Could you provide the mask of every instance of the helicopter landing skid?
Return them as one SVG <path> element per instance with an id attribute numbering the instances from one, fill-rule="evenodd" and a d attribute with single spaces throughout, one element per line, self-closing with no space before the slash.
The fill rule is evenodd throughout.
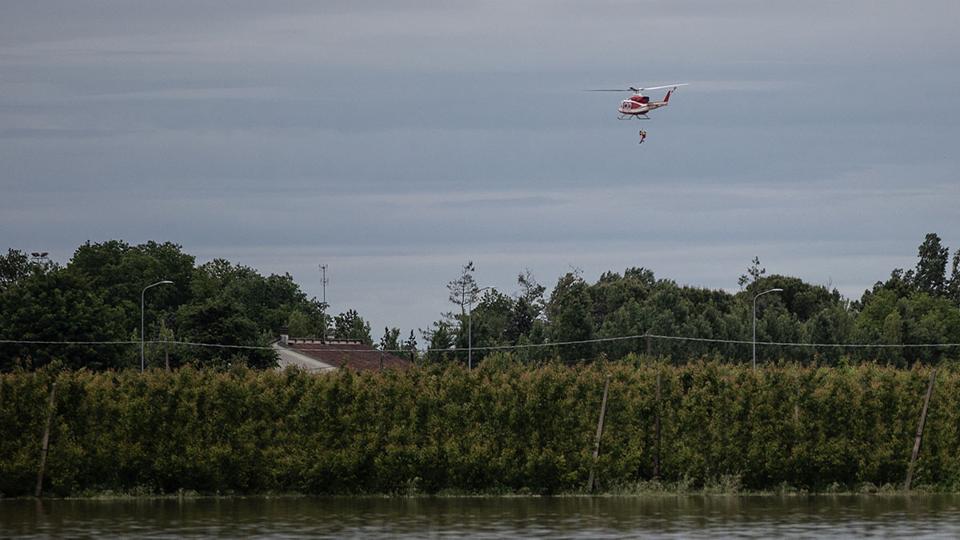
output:
<path id="1" fill-rule="evenodd" d="M 652 119 L 645 115 L 619 115 L 618 118 L 620 120 L 629 120 L 633 119 L 642 120 L 650 120 Z"/>

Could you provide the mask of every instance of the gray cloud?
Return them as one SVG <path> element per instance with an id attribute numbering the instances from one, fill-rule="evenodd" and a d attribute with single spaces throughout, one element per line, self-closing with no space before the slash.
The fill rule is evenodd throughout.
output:
<path id="1" fill-rule="evenodd" d="M 955 25 L 960 9 L 956 2 L 869 1 L 788 3 L 671 0 L 648 2 L 162 2 L 6 2 L 0 16 L 0 247 L 49 250 L 62 261 L 85 239 L 175 240 L 204 261 L 220 256 L 270 272 L 291 272 L 312 295 L 320 293 L 318 262 L 330 265 L 333 309 L 358 308 L 379 329 L 386 324 L 424 328 L 445 309 L 445 284 L 468 258 L 477 262 L 482 283 L 512 291 L 516 274 L 528 266 L 548 285 L 573 265 L 593 279 L 605 270 L 642 265 L 687 284 L 731 288 L 751 257 L 758 254 L 770 271 L 793 274 L 855 296 L 896 266 L 910 266 L 924 233 L 937 230 L 950 247 L 960 248 L 955 136 L 960 102 Z M 620 95 L 582 93 L 585 88 L 690 81 L 653 120 L 644 124 L 614 120 Z M 641 148 L 634 139 L 641 124 L 651 135 Z"/>

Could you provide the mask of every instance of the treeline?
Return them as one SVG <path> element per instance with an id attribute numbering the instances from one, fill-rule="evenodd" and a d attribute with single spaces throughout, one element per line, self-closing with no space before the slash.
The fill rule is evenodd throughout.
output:
<path id="1" fill-rule="evenodd" d="M 107 491 L 141 493 L 251 493 L 292 492 L 318 494 L 477 492 L 584 492 L 590 471 L 604 384 L 610 382 L 596 475 L 602 490 L 613 491 L 654 481 L 693 488 L 716 484 L 748 490 L 801 489 L 808 490 L 894 488 L 903 486 L 929 376 L 928 368 L 904 370 L 870 364 L 840 369 L 779 364 L 762 370 L 710 361 L 679 366 L 632 356 L 618 363 L 599 362 L 572 368 L 554 362 L 535 370 L 511 355 L 497 354 L 472 371 L 456 365 L 358 373 L 347 370 L 319 377 L 294 370 L 155 370 L 148 373 L 39 370 L 0 374 L 0 498 L 33 494 L 50 389 L 57 382 L 44 485 L 48 495 L 81 495 Z M 940 368 L 930 404 L 913 484 L 931 489 L 960 489 L 960 372 Z"/>
<path id="2" fill-rule="evenodd" d="M 517 291 L 505 292 L 478 284 L 474 264 L 467 263 L 458 277 L 448 283 L 449 300 L 455 308 L 419 334 L 428 352 L 420 352 L 413 330 L 405 340 L 399 328 L 386 327 L 379 348 L 400 351 L 421 363 L 467 363 L 469 345 L 474 363 L 482 361 L 492 347 L 517 347 L 517 357 L 532 363 L 559 359 L 569 364 L 593 361 L 601 355 L 614 360 L 632 353 L 671 358 L 675 363 L 708 356 L 734 361 L 750 361 L 754 300 L 757 306 L 757 342 L 800 343 L 808 346 L 759 346 L 757 353 L 760 362 L 783 360 L 834 365 L 843 362 L 875 361 L 900 367 L 960 357 L 960 347 L 911 347 L 916 345 L 960 343 L 960 249 L 951 259 L 939 236 L 931 232 L 920 245 L 915 269 L 896 269 L 856 300 L 843 298 L 838 291 L 783 275 L 768 275 L 756 257 L 740 280 L 737 292 L 679 285 L 642 267 L 604 273 L 595 283 L 588 283 L 578 271 L 561 276 L 550 293 L 529 271 L 518 276 Z M 65 266 L 31 258 L 13 248 L 0 257 L 0 340 L 39 341 L 139 341 L 142 288 L 164 279 L 174 282 L 147 290 L 146 339 L 264 347 L 285 327 L 293 337 L 331 336 L 373 343 L 369 323 L 354 309 L 329 317 L 326 305 L 306 295 L 288 274 L 264 276 L 250 268 L 219 259 L 199 265 L 176 244 L 151 242 L 134 246 L 118 241 L 81 245 Z M 139 366 L 139 349 L 134 345 L 0 343 L 0 370 L 42 366 L 54 360 L 72 368 L 106 369 Z M 273 351 L 154 345 L 147 350 L 149 366 L 227 367 L 237 364 L 263 368 L 275 365 Z M 646 334 L 696 339 L 601 340 Z M 843 344 L 884 345 L 880 349 L 837 346 Z M 587 341 L 571 345 L 549 346 L 570 341 Z M 783 291 L 757 297 L 772 288 Z"/>
<path id="3" fill-rule="evenodd" d="M 317 335 L 330 325 L 323 303 L 307 297 L 289 275 L 262 275 L 250 268 L 219 259 L 200 265 L 177 244 L 148 242 L 134 247 L 121 241 L 85 244 L 79 247 L 65 267 L 12 249 L 0 257 L 0 339 L 24 341 L 139 341 L 142 295 L 146 286 L 165 280 L 174 283 L 155 286 L 145 292 L 145 339 L 180 341 L 250 346 L 267 346 L 282 326 L 290 326 L 304 335 Z M 0 343 L 0 370 L 7 371 L 17 366 L 38 367 L 55 361 L 69 368 L 101 369 L 139 366 L 139 347 L 135 345 L 52 345 L 21 343 Z M 273 367 L 277 360 L 270 350 L 237 350 L 172 345 L 148 347 L 148 366 L 186 366 L 226 367 L 238 363 L 257 368 Z M 349 325 L 356 323 L 349 313 L 340 315 Z"/>
<path id="4" fill-rule="evenodd" d="M 786 360 L 834 365 L 842 361 L 878 361 L 900 367 L 960 357 L 960 347 L 909 347 L 913 344 L 960 344 L 960 249 L 955 254 L 948 274 L 949 252 L 937 234 L 930 233 L 920 245 L 915 269 L 896 269 L 856 300 L 845 299 L 838 291 L 783 275 L 768 275 L 756 257 L 739 281 L 740 291 L 732 292 L 679 285 L 670 279 L 658 278 L 647 268 L 629 268 L 624 273 L 606 272 L 594 283 L 588 283 L 577 271 L 561 276 L 550 294 L 527 273 L 519 275 L 517 292 L 511 295 L 493 289 L 481 290 L 474 276 L 476 267 L 470 262 L 458 278 L 449 283 L 450 300 L 456 307 L 423 334 L 431 350 L 426 360 L 467 362 L 467 351 L 442 351 L 451 348 L 467 349 L 468 333 L 471 329 L 474 362 L 487 354 L 481 347 L 544 344 L 647 334 L 748 342 L 752 340 L 753 306 L 757 294 L 772 289 L 784 290 L 757 298 L 757 341 L 824 345 L 867 344 L 888 346 L 883 348 L 820 346 L 759 346 L 757 355 L 760 361 Z M 751 343 L 720 343 L 689 340 L 650 339 L 519 349 L 517 355 L 534 362 L 558 357 L 569 363 L 591 360 L 602 354 L 610 358 L 620 358 L 630 353 L 667 356 L 678 362 L 709 356 L 736 361 L 750 361 Z"/>

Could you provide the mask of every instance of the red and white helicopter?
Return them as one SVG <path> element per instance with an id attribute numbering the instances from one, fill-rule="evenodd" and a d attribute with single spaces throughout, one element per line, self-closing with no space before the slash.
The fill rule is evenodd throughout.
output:
<path id="1" fill-rule="evenodd" d="M 619 114 L 618 118 L 622 120 L 634 118 L 641 119 L 649 119 L 647 113 L 654 110 L 668 105 L 671 95 L 678 87 L 688 85 L 688 83 L 676 83 L 674 84 L 643 88 L 631 87 L 624 89 L 593 89 L 589 91 L 608 92 L 622 92 L 631 91 L 635 94 L 622 101 L 618 109 Z M 658 90 L 669 88 L 662 101 L 651 101 L 649 96 L 642 95 L 644 91 Z"/>

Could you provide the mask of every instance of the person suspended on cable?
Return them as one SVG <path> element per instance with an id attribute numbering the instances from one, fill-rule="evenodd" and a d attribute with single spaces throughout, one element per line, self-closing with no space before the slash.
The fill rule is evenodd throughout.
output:
<path id="1" fill-rule="evenodd" d="M 639 132 L 639 136 L 640 138 L 638 144 L 642 144 L 645 140 L 647 136 L 647 132 L 644 130 L 640 130 Z"/>

